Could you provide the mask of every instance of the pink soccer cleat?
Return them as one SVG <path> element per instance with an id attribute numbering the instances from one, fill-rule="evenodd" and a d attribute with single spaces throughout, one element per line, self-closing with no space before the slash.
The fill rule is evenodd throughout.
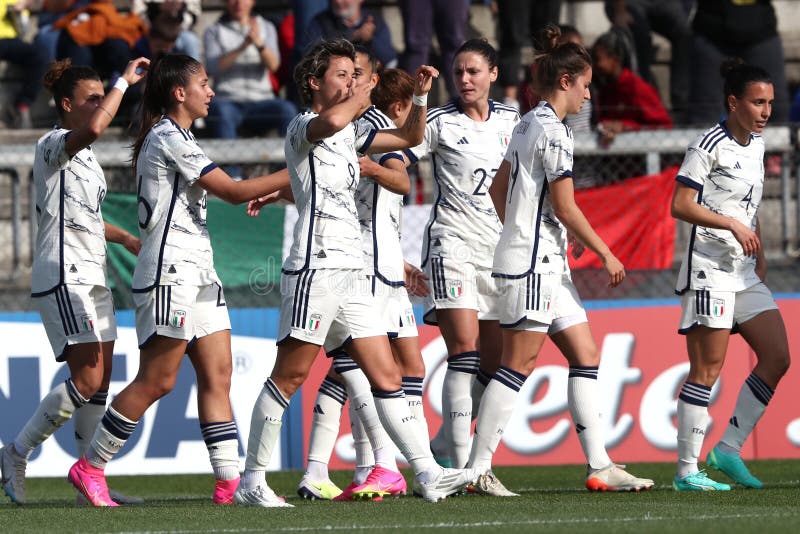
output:
<path id="1" fill-rule="evenodd" d="M 92 506 L 101 507 L 118 507 L 119 505 L 111 499 L 103 470 L 92 466 L 85 457 L 81 457 L 70 469 L 68 475 L 68 479 Z"/>
<path id="2" fill-rule="evenodd" d="M 231 480 L 216 480 L 214 493 L 212 499 L 214 504 L 234 504 L 234 493 L 235 493 L 240 481 L 239 476 L 235 479 Z"/>
<path id="3" fill-rule="evenodd" d="M 392 471 L 380 466 L 376 466 L 370 473 L 363 484 L 352 489 L 353 499 L 365 499 L 380 500 L 385 496 L 397 496 L 406 494 L 407 487 L 406 482 L 402 474 L 398 472 Z"/>
<path id="4" fill-rule="evenodd" d="M 353 500 L 353 492 L 354 488 L 360 486 L 354 482 L 351 482 L 340 494 L 332 499 L 331 500 L 335 502 L 340 502 L 349 501 Z"/>

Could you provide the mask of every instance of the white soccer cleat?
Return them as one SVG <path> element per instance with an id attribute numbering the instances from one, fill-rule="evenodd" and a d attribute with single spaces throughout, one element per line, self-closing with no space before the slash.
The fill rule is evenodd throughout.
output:
<path id="1" fill-rule="evenodd" d="M 418 476 L 414 484 L 415 491 L 421 495 L 427 502 L 436 502 L 456 493 L 473 483 L 478 478 L 478 474 L 472 469 L 459 469 L 443 468 L 439 467 L 435 472 L 435 476 L 428 482 L 422 482 Z"/>
<path id="2" fill-rule="evenodd" d="M 621 492 L 630 491 L 636 492 L 649 490 L 654 484 L 653 480 L 635 477 L 624 470 L 625 466 L 613 463 L 601 469 L 595 469 L 587 468 L 586 487 L 589 491 L 596 491 L 600 492 L 605 491 Z"/>
<path id="3" fill-rule="evenodd" d="M 26 503 L 25 482 L 25 478 L 27 463 L 27 459 L 17 454 L 13 449 L 12 444 L 0 449 L 0 475 L 2 479 L 2 485 L 5 492 L 13 503 L 22 504 Z"/>
<path id="4" fill-rule="evenodd" d="M 477 494 L 500 497 L 514 497 L 519 496 L 519 494 L 512 492 L 505 487 L 492 471 L 488 471 L 480 476 L 477 481 L 471 488 Z"/>
<path id="5" fill-rule="evenodd" d="M 274 491 L 265 484 L 257 486 L 251 489 L 246 489 L 240 484 L 234 495 L 234 502 L 239 505 L 248 506 L 256 506 L 268 508 L 283 507 L 293 507 L 293 505 L 286 503 L 284 499 L 276 495 Z"/>

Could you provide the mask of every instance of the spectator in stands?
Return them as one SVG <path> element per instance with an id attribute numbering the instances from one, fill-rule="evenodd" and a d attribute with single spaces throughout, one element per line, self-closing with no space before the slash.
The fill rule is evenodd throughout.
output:
<path id="1" fill-rule="evenodd" d="M 133 0 L 131 11 L 141 17 L 151 27 L 155 19 L 163 14 L 167 14 L 172 18 L 179 19 L 181 31 L 173 47 L 174 52 L 188 55 L 194 59 L 201 60 L 201 46 L 199 37 L 191 30 L 199 18 L 202 10 L 200 0 Z"/>
<path id="2" fill-rule="evenodd" d="M 794 97 L 791 108 L 790 113 L 790 121 L 795 122 L 800 122 L 800 87 Z"/>
<path id="3" fill-rule="evenodd" d="M 57 46 L 57 59 L 71 58 L 73 65 L 93 66 L 103 78 L 116 79 L 124 69 L 131 57 L 131 47 L 147 30 L 142 20 L 134 14 L 123 15 L 117 12 L 112 0 L 91 0 L 83 7 L 72 10 L 54 23 L 53 28 L 60 31 Z"/>
<path id="4" fill-rule="evenodd" d="M 371 10 L 361 10 L 362 0 L 330 0 L 329 8 L 317 14 L 311 21 L 306 31 L 306 37 L 305 41 L 310 43 L 320 40 L 344 37 L 355 44 L 363 45 L 378 59 L 383 67 L 391 68 L 397 65 L 397 55 L 392 45 L 389 27 L 379 13 Z"/>
<path id="5" fill-rule="evenodd" d="M 46 68 L 46 58 L 42 50 L 22 40 L 19 29 L 19 20 L 23 13 L 27 16 L 26 5 L 15 0 L 0 0 L 0 59 L 21 67 L 22 86 L 14 98 L 13 108 L 9 108 L 13 125 L 18 128 L 28 128 L 32 127 L 30 108 L 38 95 L 41 84 L 41 80 Z"/>
<path id="6" fill-rule="evenodd" d="M 499 69 L 500 77 L 499 81 L 503 89 L 504 103 L 521 111 L 520 102 L 521 98 L 517 91 L 520 80 L 520 64 L 521 48 L 526 45 L 531 44 L 531 36 L 536 35 L 538 31 L 549 23 L 558 24 L 562 0 L 497 0 L 499 51 L 500 58 Z M 528 109 L 536 106 L 538 100 L 530 105 Z"/>
<path id="7" fill-rule="evenodd" d="M 406 48 L 400 60 L 400 67 L 413 74 L 420 65 L 429 64 L 430 49 L 434 31 L 440 48 L 440 62 L 438 66 L 442 71 L 449 71 L 452 66 L 456 51 L 465 40 L 469 6 L 469 2 L 462 0 L 399 0 L 404 29 L 404 39 Z M 446 87 L 451 98 L 457 98 L 459 93 L 451 76 L 444 76 Z"/>
<path id="8" fill-rule="evenodd" d="M 666 38 L 670 43 L 671 54 L 670 71 L 670 99 L 675 122 L 684 123 L 688 118 L 689 74 L 691 32 L 689 25 L 689 15 L 685 8 L 683 0 L 605 0 L 606 13 L 614 26 L 625 28 L 631 32 L 636 52 L 636 68 L 631 69 L 647 82 L 655 86 L 655 79 L 651 71 L 651 65 L 655 59 L 655 49 L 652 43 L 652 30 Z"/>
<path id="9" fill-rule="evenodd" d="M 216 96 L 211 105 L 208 120 L 212 133 L 216 138 L 235 139 L 238 134 L 237 129 L 242 125 L 259 134 L 274 128 L 283 136 L 289 123 L 298 111 L 293 103 L 275 96 L 269 75 L 278 69 L 280 61 L 276 30 L 273 24 L 252 12 L 254 0 L 227 0 L 227 10 L 218 21 L 209 27 L 204 34 L 207 73 L 214 77 Z M 239 174 L 235 168 L 229 168 L 227 172 L 235 176 Z"/>
<path id="10" fill-rule="evenodd" d="M 649 127 L 672 128 L 673 122 L 663 105 L 655 88 L 623 65 L 625 60 L 625 49 L 621 31 L 613 29 L 598 38 L 592 49 L 593 63 L 597 89 L 594 95 L 595 101 L 595 115 L 598 125 L 598 132 L 602 143 L 611 143 L 617 134 L 623 131 L 637 130 Z"/>
<path id="11" fill-rule="evenodd" d="M 785 122 L 789 115 L 789 93 L 786 78 L 782 42 L 777 30 L 776 14 L 770 0 L 752 0 L 748 2 L 733 2 L 729 0 L 698 0 L 693 25 L 690 99 L 693 122 L 717 121 L 724 110 L 719 95 L 723 90 L 723 80 L 718 69 L 725 58 L 739 57 L 749 64 L 760 66 L 769 73 L 773 82 L 775 100 L 772 110 L 771 121 L 776 122 Z"/>

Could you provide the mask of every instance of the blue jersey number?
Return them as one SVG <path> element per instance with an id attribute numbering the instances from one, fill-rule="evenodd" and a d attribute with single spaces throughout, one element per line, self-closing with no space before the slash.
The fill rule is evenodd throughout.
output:
<path id="1" fill-rule="evenodd" d="M 491 174 L 492 178 L 497 170 L 498 169 L 492 169 L 488 171 L 482 168 L 478 168 L 473 171 L 473 176 L 480 179 L 475 189 L 472 194 L 478 196 L 485 196 L 488 191 L 488 185 L 485 185 L 485 181 Z"/>

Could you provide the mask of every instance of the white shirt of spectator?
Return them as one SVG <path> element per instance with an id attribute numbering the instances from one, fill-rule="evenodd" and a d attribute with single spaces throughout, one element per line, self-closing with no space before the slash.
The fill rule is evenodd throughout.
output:
<path id="1" fill-rule="evenodd" d="M 679 182 L 697 190 L 697 202 L 714 212 L 735 219 L 755 231 L 757 212 L 763 193 L 765 144 L 761 135 L 751 134 L 749 143 L 743 146 L 736 141 L 721 123 L 706 131 L 689 146 L 677 178 Z M 730 231 L 693 225 L 676 286 L 676 293 L 681 294 L 690 289 L 712 289 L 720 291 L 740 291 L 761 282 L 755 273 L 756 257 L 745 256 L 741 246 Z"/>
<path id="2" fill-rule="evenodd" d="M 32 296 L 47 295 L 63 284 L 74 284 L 107 286 L 105 225 L 102 217 L 101 206 L 106 194 L 106 182 L 103 171 L 90 147 L 86 147 L 70 158 L 65 147 L 70 130 L 55 128 L 41 137 L 37 143 L 33 168 L 38 227 L 32 269 Z"/>
<path id="3" fill-rule="evenodd" d="M 454 100 L 448 104 L 428 111 L 424 143 L 410 150 L 417 159 L 431 153 L 434 174 L 435 200 L 423 237 L 422 266 L 426 265 L 432 255 L 451 258 L 487 268 L 491 268 L 493 255 L 502 226 L 494 209 L 488 190 L 506 151 L 513 128 L 520 118 L 516 109 L 489 100 L 489 117 L 483 122 L 475 121 L 465 114 L 458 101 Z"/>
<path id="4" fill-rule="evenodd" d="M 202 286 L 219 282 L 213 263 L 213 254 L 206 224 L 207 192 L 196 182 L 203 176 L 217 167 L 205 154 L 190 131 L 182 128 L 166 115 L 148 133 L 136 162 L 138 205 L 138 221 L 142 246 L 134 269 L 133 292 L 146 292 L 159 285 L 181 285 Z"/>
<path id="5" fill-rule="evenodd" d="M 318 114 L 307 112 L 296 116 L 288 126 L 285 142 L 286 161 L 290 174 L 290 182 L 299 216 L 298 222 L 294 230 L 293 243 L 283 266 L 283 273 L 295 274 L 308 269 L 363 269 L 365 264 L 358 213 L 355 204 L 355 195 L 360 176 L 357 152 L 365 152 L 372 142 L 377 130 L 367 121 L 356 121 L 329 137 L 312 143 L 307 140 L 307 126 Z"/>
<path id="6" fill-rule="evenodd" d="M 570 273 L 566 259 L 567 241 L 565 228 L 554 214 L 548 187 L 549 183 L 563 177 L 573 177 L 573 137 L 570 128 L 560 121 L 552 107 L 546 102 L 540 102 L 538 106 L 526 114 L 514 130 L 505 159 L 510 165 L 504 224 L 494 257 L 493 276 L 507 278 L 522 278 L 531 273 L 544 274 L 559 274 Z"/>
<path id="7" fill-rule="evenodd" d="M 358 185 L 356 197 L 356 204 L 362 233 L 363 249 L 366 262 L 364 273 L 377 276 L 382 282 L 392 286 L 404 286 L 404 260 L 402 251 L 400 230 L 403 196 L 389 191 L 368 177 L 362 177 Z M 377 129 L 391 129 L 396 127 L 389 117 L 372 105 L 361 118 Z M 401 152 L 392 152 L 385 154 L 370 154 L 370 158 L 381 165 L 389 159 L 395 158 L 404 161 Z"/>

